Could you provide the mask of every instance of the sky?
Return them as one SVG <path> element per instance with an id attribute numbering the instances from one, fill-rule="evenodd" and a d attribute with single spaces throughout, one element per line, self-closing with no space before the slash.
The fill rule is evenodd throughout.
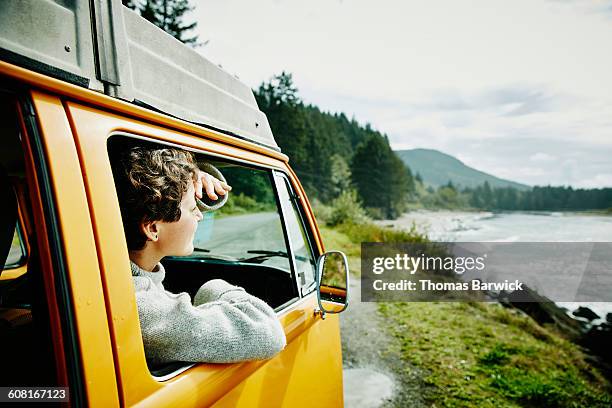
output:
<path id="1" fill-rule="evenodd" d="M 198 23 L 197 32 L 206 44 L 197 51 L 254 88 L 284 70 L 291 73 L 303 102 L 314 104 L 327 111 L 341 112 L 388 135 L 392 149 L 431 148 L 453 155 L 468 165 L 496 176 L 532 185 L 570 185 L 574 187 L 612 187 L 612 0 L 526 0 L 370 1 L 334 0 L 285 1 L 277 0 L 242 1 L 232 0 L 215 1 L 193 1 L 196 6 L 192 16 Z"/>

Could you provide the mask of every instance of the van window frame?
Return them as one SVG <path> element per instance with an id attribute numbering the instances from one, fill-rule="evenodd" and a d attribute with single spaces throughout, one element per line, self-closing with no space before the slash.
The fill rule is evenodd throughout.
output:
<path id="1" fill-rule="evenodd" d="M 274 312 L 279 313 L 303 298 L 297 275 L 297 270 L 294 261 L 294 254 L 290 245 L 290 239 L 287 228 L 285 214 L 282 207 L 278 190 L 276 183 L 275 172 L 279 173 L 288 179 L 291 186 L 290 179 L 285 171 L 277 167 L 269 166 L 259 163 L 254 163 L 250 161 L 225 155 L 215 152 L 204 151 L 190 146 L 186 146 L 164 140 L 155 139 L 150 137 L 134 134 L 124 131 L 116 131 L 109 134 L 106 142 L 107 147 L 112 137 L 127 137 L 135 140 L 139 140 L 149 144 L 154 144 L 167 146 L 188 151 L 196 155 L 212 157 L 230 163 L 241 164 L 254 169 L 267 171 L 271 180 L 271 185 L 275 195 L 275 200 L 281 221 L 285 245 L 288 251 L 292 278 L 296 296 L 276 308 Z M 311 230 L 309 227 L 306 232 L 310 239 Z"/>
<path id="2" fill-rule="evenodd" d="M 58 381 L 62 380 L 61 376 L 66 376 L 70 390 L 70 404 L 85 405 L 85 392 L 82 374 L 81 354 L 73 309 L 74 305 L 69 282 L 64 252 L 64 239 L 61 233 L 57 211 L 57 205 L 52 186 L 53 176 L 50 172 L 48 154 L 45 149 L 39 120 L 29 88 L 11 84 L 8 89 L 15 97 L 17 107 L 15 114 L 20 123 L 22 145 L 24 156 L 26 177 L 31 166 L 33 185 L 27 184 L 26 192 L 32 201 L 36 196 L 40 201 L 42 208 L 41 216 L 47 230 L 47 236 L 40 236 L 30 243 L 30 251 L 24 259 L 29 263 L 29 258 L 36 250 L 38 240 L 46 240 L 48 247 L 47 254 L 51 260 L 50 273 L 55 285 L 54 300 L 56 304 L 53 311 L 50 307 L 50 294 L 43 299 L 49 312 L 59 314 L 60 326 L 55 328 L 50 319 L 45 321 L 50 325 L 51 336 L 57 328 L 64 348 L 53 356 L 56 365 Z M 19 224 L 26 215 L 23 208 L 23 213 L 19 213 Z M 38 261 L 44 254 L 37 253 Z M 4 84 L 4 78 L 2 78 L 0 84 Z M 31 207 L 31 212 L 38 211 Z M 39 279 L 46 279 L 44 275 Z"/>
<path id="3" fill-rule="evenodd" d="M 288 174 L 283 171 L 274 171 L 276 193 L 278 198 L 280 199 L 280 195 L 278 191 L 279 186 L 277 183 L 281 182 L 276 178 L 277 174 L 286 184 L 288 192 L 291 202 L 297 210 L 296 218 L 305 233 L 307 243 L 309 247 L 309 251 L 315 264 L 319 256 L 318 246 L 316 252 L 313 244 L 314 240 L 312 236 L 313 232 L 309 225 L 305 221 L 304 210 L 301 201 L 301 196 L 295 192 L 295 189 Z M 309 286 L 305 287 L 301 287 L 297 275 L 297 267 L 295 255 L 293 250 L 293 246 L 291 246 L 291 254 L 292 268 L 294 269 L 296 282 L 301 299 L 314 292 L 316 288 L 316 269 L 315 272 L 315 281 Z M 288 216 L 294 216 L 294 213 L 288 214 L 283 214 L 283 220 L 285 225 Z M 287 241 L 291 241 L 287 229 L 285 232 Z M 286 210 L 279 204 L 283 213 Z"/>

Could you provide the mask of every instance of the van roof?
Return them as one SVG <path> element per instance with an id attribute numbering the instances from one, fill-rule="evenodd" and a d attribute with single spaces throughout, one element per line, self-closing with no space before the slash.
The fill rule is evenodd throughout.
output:
<path id="1" fill-rule="evenodd" d="M 274 149 L 279 150 L 266 117 L 259 109 L 252 91 L 249 86 L 123 5 L 121 0 L 97 0 L 55 1 L 23 0 L 16 2 L 0 1 L 0 59 L 78 85 L 154 110 Z"/>

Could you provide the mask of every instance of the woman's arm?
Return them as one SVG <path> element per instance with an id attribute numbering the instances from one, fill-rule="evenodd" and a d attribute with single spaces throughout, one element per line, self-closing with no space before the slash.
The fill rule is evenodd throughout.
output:
<path id="1" fill-rule="evenodd" d="M 244 289 L 233 286 L 224 281 L 216 280 L 201 288 L 196 297 L 199 301 L 196 306 L 191 304 L 191 300 L 187 294 L 174 295 L 164 291 L 153 284 L 147 285 L 137 285 L 136 295 L 143 339 L 147 358 L 156 363 L 175 361 L 226 363 L 269 358 L 281 351 L 287 345 L 284 331 L 274 311 L 263 301 L 246 293 Z M 207 300 L 211 297 L 217 297 L 214 301 Z M 149 279 L 138 277 L 134 279 Z"/>
<path id="2" fill-rule="evenodd" d="M 210 302 L 222 300 L 233 302 L 239 301 L 243 301 L 254 298 L 260 301 L 261 300 L 250 295 L 241 287 L 232 285 L 221 279 L 215 279 L 208 281 L 202 285 L 194 297 L 194 305 L 198 305 Z"/>

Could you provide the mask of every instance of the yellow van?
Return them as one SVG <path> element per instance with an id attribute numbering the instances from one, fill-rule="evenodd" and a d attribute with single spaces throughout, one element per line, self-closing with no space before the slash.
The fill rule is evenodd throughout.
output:
<path id="1" fill-rule="evenodd" d="M 0 257 L 4 266 L 0 276 L 0 343 L 2 359 L 0 386 L 13 389 L 12 397 L 36 400 L 35 387 L 66 387 L 69 397 L 54 400 L 60 405 L 106 407 L 120 406 L 233 407 L 337 407 L 342 406 L 342 362 L 338 314 L 348 305 L 348 268 L 343 253 L 325 252 L 311 207 L 300 182 L 274 140 L 265 115 L 258 110 L 251 88 L 122 6 L 120 0 L 11 0 L 0 3 L 0 188 L 4 203 L 0 223 Z M 193 255 L 163 259 L 168 291 L 193 293 L 205 281 L 220 277 L 265 300 L 277 313 L 287 335 L 287 347 L 273 359 L 232 364 L 174 363 L 156 367 L 146 364 L 126 241 L 113 176 L 113 161 L 118 151 L 136 144 L 180 147 L 193 153 L 198 162 L 214 164 L 234 188 L 225 207 L 216 212 L 206 213 L 198 228 Z M 52 392 L 42 396 L 53 402 Z"/>

